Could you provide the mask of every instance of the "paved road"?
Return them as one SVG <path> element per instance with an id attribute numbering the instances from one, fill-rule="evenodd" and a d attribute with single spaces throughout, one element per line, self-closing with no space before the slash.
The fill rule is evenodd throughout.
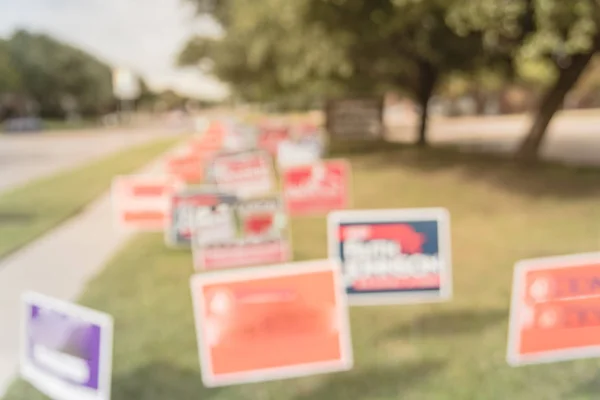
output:
<path id="1" fill-rule="evenodd" d="M 77 131 L 58 134 L 22 134 L 0 135 L 0 193 L 34 179 L 98 159 L 128 147 L 148 142 L 155 138 L 174 134 L 172 130 L 125 129 L 113 130 Z"/>
<path id="2" fill-rule="evenodd" d="M 527 117 L 521 117 L 507 116 L 509 117 L 453 118 L 455 119 L 436 118 L 432 121 L 430 135 L 431 143 L 450 144 L 456 144 L 466 149 L 491 151 L 496 152 L 511 152 L 515 150 L 527 130 L 529 123 Z M 567 115 L 560 115 L 553 120 L 541 153 L 543 157 L 568 163 L 587 165 L 600 165 L 600 113 L 596 115 L 585 115 L 581 116 Z M 412 140 L 413 128 L 409 126 L 390 126 L 390 139 L 400 141 Z"/>

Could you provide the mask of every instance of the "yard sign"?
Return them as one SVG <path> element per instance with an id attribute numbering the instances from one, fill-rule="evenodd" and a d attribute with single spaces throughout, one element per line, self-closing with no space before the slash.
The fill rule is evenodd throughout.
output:
<path id="1" fill-rule="evenodd" d="M 203 210 L 203 214 L 197 215 L 194 221 L 194 235 L 192 244 L 194 265 L 196 269 L 202 270 L 282 263 L 288 261 L 291 255 L 291 244 L 288 226 L 288 221 L 282 206 L 281 201 L 277 196 L 259 199 L 248 199 L 239 201 L 234 204 L 222 204 L 218 207 L 210 210 Z"/>
<path id="2" fill-rule="evenodd" d="M 341 261 L 345 288 L 351 305 L 373 305 L 447 300 L 451 297 L 452 291 L 449 215 L 445 209 L 434 208 L 430 209 L 360 210 L 339 211 L 328 214 L 328 241 L 330 258 Z"/>
<path id="3" fill-rule="evenodd" d="M 37 293 L 29 292 L 23 295 L 22 310 L 22 334 L 20 352 L 20 371 L 22 378 L 30 383 L 44 394 L 56 400 L 109 400 L 111 387 L 113 320 L 111 316 L 70 303 L 55 299 Z"/>
<path id="4" fill-rule="evenodd" d="M 163 176 L 147 174 L 148 175 L 133 175 L 116 177 L 112 184 L 112 200 L 113 212 L 118 226 L 125 229 L 145 231 L 162 231 L 167 227 L 170 215 L 170 197 L 181 185 L 180 180 L 167 175 Z"/>
<path id="5" fill-rule="evenodd" d="M 246 151 L 220 155 L 213 160 L 213 169 L 214 179 L 219 190 L 231 193 L 243 198 L 258 197 L 266 195 L 272 192 L 275 188 L 273 166 L 271 157 L 266 153 L 262 151 Z"/>
<path id="6" fill-rule="evenodd" d="M 514 270 L 507 356 L 509 364 L 515 366 L 524 364 L 552 362 L 585 358 L 600 357 L 600 252 L 574 255 L 526 260 L 518 262 Z"/>
<path id="7" fill-rule="evenodd" d="M 264 267 L 206 273 L 192 277 L 191 286 L 196 324 L 198 345 L 203 383 L 209 387 L 296 377 L 351 369 L 352 365 L 352 350 L 349 327 L 348 313 L 337 264 L 329 259 Z"/>
<path id="8" fill-rule="evenodd" d="M 282 173 L 283 197 L 285 201 L 287 211 L 293 216 L 326 214 L 331 211 L 348 208 L 350 204 L 351 170 L 350 164 L 345 160 L 330 160 L 321 162 L 285 168 Z"/>

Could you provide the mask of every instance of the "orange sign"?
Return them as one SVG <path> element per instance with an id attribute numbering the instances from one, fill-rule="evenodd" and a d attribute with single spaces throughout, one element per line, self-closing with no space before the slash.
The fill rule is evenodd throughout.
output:
<path id="1" fill-rule="evenodd" d="M 352 365 L 352 354 L 347 307 L 338 263 L 330 260 L 313 261 L 255 268 L 204 273 L 192 277 L 191 282 L 203 383 L 209 387 L 295 377 L 350 369 Z"/>
<path id="2" fill-rule="evenodd" d="M 206 132 L 200 139 L 198 142 L 202 143 L 204 146 L 214 148 L 222 148 L 225 137 L 225 128 L 223 124 L 214 120 L 210 124 Z"/>
<path id="3" fill-rule="evenodd" d="M 600 253 L 575 255 L 528 260 L 518 262 L 514 273 L 507 360 L 512 365 L 560 361 L 584 358 L 600 357 Z"/>
<path id="4" fill-rule="evenodd" d="M 204 178 L 203 163 L 202 158 L 196 155 L 190 154 L 179 156 L 177 156 L 167 159 L 166 165 L 167 173 L 187 183 L 198 183 Z"/>
<path id="5" fill-rule="evenodd" d="M 113 211 L 118 226 L 128 229 L 147 231 L 161 231 L 166 227 L 169 217 L 170 197 L 180 185 L 180 181 L 172 177 L 166 176 L 145 175 L 117 176 L 113 181 L 111 190 Z"/>

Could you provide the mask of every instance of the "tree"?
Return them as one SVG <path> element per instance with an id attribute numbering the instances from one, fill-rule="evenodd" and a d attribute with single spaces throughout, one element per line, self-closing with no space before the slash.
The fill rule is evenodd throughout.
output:
<path id="1" fill-rule="evenodd" d="M 11 57 L 8 45 L 6 41 L 0 39 L 0 122 L 12 114 L 16 112 L 15 95 L 21 90 L 21 77 Z"/>
<path id="2" fill-rule="evenodd" d="M 138 80 L 140 89 L 140 94 L 136 102 L 138 109 L 150 109 L 150 111 L 154 107 L 156 102 L 158 101 L 159 95 L 151 90 L 144 79 L 140 77 Z"/>
<path id="3" fill-rule="evenodd" d="M 11 57 L 8 44 L 6 41 L 0 39 L 0 94 L 12 92 L 19 90 L 21 86 L 21 80 L 20 75 Z"/>
<path id="4" fill-rule="evenodd" d="M 388 89 L 399 89 L 414 99 L 420 106 L 421 112 L 417 144 L 426 145 L 426 138 L 429 102 L 438 85 L 453 71 L 470 71 L 481 67 L 486 56 L 482 51 L 481 34 L 470 32 L 460 35 L 445 22 L 449 2 L 442 0 L 413 1 L 409 0 L 347 0 L 343 1 L 323 0 L 267 0 L 259 2 L 249 0 L 225 1 L 194 0 L 202 10 L 211 12 L 225 27 L 225 37 L 220 39 L 199 39 L 190 43 L 179 59 L 183 65 L 211 60 L 215 74 L 221 79 L 229 83 L 242 97 L 262 101 L 291 94 L 308 93 L 314 96 L 328 96 L 346 93 L 357 95 L 381 93 Z"/>
<path id="5" fill-rule="evenodd" d="M 22 89 L 30 98 L 34 99 L 39 103 L 42 116 L 54 117 L 64 116 L 67 112 L 65 106 L 70 109 L 74 107 L 83 114 L 96 115 L 106 110 L 113 102 L 111 86 L 111 68 L 85 52 L 55 40 L 46 35 L 32 34 L 25 31 L 17 31 L 8 42 L 10 56 L 13 63 L 22 76 Z"/>
<path id="6" fill-rule="evenodd" d="M 183 66 L 196 66 L 230 84 L 233 97 L 251 102 L 274 103 L 283 106 L 287 104 L 310 104 L 327 93 L 337 93 L 342 86 L 336 85 L 335 78 L 344 68 L 344 60 L 340 58 L 341 53 L 318 27 L 306 25 L 301 17 L 305 13 L 307 2 L 303 0 L 290 2 L 285 0 L 266 0 L 258 2 L 250 0 L 224 1 L 211 2 L 191 0 L 198 4 L 201 11 L 209 11 L 223 26 L 225 33 L 221 38 L 196 37 L 191 39 L 179 58 L 179 64 Z"/>
<path id="7" fill-rule="evenodd" d="M 182 96 L 176 92 L 170 89 L 161 92 L 157 94 L 157 101 L 165 111 L 180 110 L 184 109 L 186 104 L 190 100 L 186 97 Z"/>
<path id="8" fill-rule="evenodd" d="M 524 161 L 535 160 L 545 137 L 550 120 L 561 107 L 567 94 L 571 90 L 587 67 L 594 54 L 600 51 L 600 3 L 596 0 L 503 0 L 501 7 L 496 0 L 463 0 L 459 7 L 454 8 L 451 18 L 455 27 L 460 31 L 478 31 L 483 33 L 489 46 L 511 57 L 515 66 L 533 60 L 549 63 L 555 72 L 553 81 L 541 98 L 528 133 L 523 141 L 516 157 Z"/>
<path id="9" fill-rule="evenodd" d="M 427 143 L 427 127 L 430 99 L 441 83 L 458 70 L 463 73 L 477 71 L 489 62 L 499 63 L 503 61 L 483 52 L 482 34 L 475 32 L 466 32 L 460 35 L 446 23 L 446 15 L 454 1 L 373 0 L 369 1 L 355 0 L 338 1 L 330 0 L 310 0 L 311 4 L 310 19 L 326 27 L 330 34 L 346 39 L 347 58 L 353 64 L 353 74 L 357 80 L 366 77 L 383 87 L 399 89 L 416 101 L 420 108 L 420 119 L 417 143 L 424 147 Z"/>
<path id="10" fill-rule="evenodd" d="M 581 77 L 576 85 L 569 94 L 568 102 L 570 103 L 575 107 L 580 107 L 584 108 L 600 106 L 600 55 L 596 55 L 586 70 L 585 74 Z"/>

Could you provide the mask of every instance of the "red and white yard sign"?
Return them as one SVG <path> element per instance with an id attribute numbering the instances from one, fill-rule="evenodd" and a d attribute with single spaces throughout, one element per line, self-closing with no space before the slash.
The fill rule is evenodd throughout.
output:
<path id="1" fill-rule="evenodd" d="M 333 160 L 312 164 L 285 168 L 282 173 L 283 191 L 283 196 L 288 213 L 293 216 L 306 215 L 325 214 L 333 210 L 345 209 L 349 207 L 350 201 L 350 184 L 351 168 L 349 163 L 345 160 Z"/>
<path id="2" fill-rule="evenodd" d="M 513 366 L 600 357 L 600 252 L 527 260 L 519 261 L 514 272 L 510 316 L 507 361 Z"/>
<path id="3" fill-rule="evenodd" d="M 170 196 L 180 187 L 181 182 L 173 177 L 167 176 L 143 175 L 129 175 L 114 178 L 112 185 L 112 198 L 113 212 L 118 226 L 122 228 L 145 231 L 161 231 L 165 228 L 170 217 Z"/>
<path id="4" fill-rule="evenodd" d="M 194 263 L 197 270 L 209 270 L 260 265 L 265 265 L 286 262 L 291 259 L 291 250 L 290 243 L 284 239 L 275 239 L 268 241 L 259 241 L 254 243 L 250 241 L 242 241 L 230 244 L 216 245 L 208 246 L 195 252 L 194 257 Z"/>
<path id="5" fill-rule="evenodd" d="M 190 282 L 194 307 L 199 355 L 203 384 L 209 387 L 282 379 L 348 370 L 352 368 L 353 360 L 348 311 L 345 294 L 342 287 L 339 265 L 330 259 L 230 271 L 211 272 L 195 275 Z"/>
<path id="6" fill-rule="evenodd" d="M 277 197 L 240 201 L 231 208 L 225 207 L 197 216 L 195 228 L 195 236 L 192 244 L 194 264 L 198 270 L 205 270 L 271 264 L 285 262 L 291 258 L 291 244 L 289 236 L 288 225 L 281 202 Z"/>
<path id="7" fill-rule="evenodd" d="M 204 175 L 203 160 L 202 158 L 194 154 L 187 154 L 183 155 L 174 155 L 166 160 L 166 169 L 168 174 L 187 183 L 198 183 L 202 180 Z"/>
<path id="8" fill-rule="evenodd" d="M 258 141 L 258 147 L 266 151 L 274 156 L 277 154 L 278 148 L 280 143 L 290 138 L 290 130 L 288 126 L 263 126 L 260 130 Z"/>
<path id="9" fill-rule="evenodd" d="M 214 179 L 219 190 L 225 192 L 234 194 L 240 197 L 245 198 L 260 196 L 268 194 L 274 190 L 274 184 L 273 167 L 271 157 L 266 153 L 262 151 L 248 151 L 219 156 L 215 158 L 213 162 L 214 172 Z"/>

